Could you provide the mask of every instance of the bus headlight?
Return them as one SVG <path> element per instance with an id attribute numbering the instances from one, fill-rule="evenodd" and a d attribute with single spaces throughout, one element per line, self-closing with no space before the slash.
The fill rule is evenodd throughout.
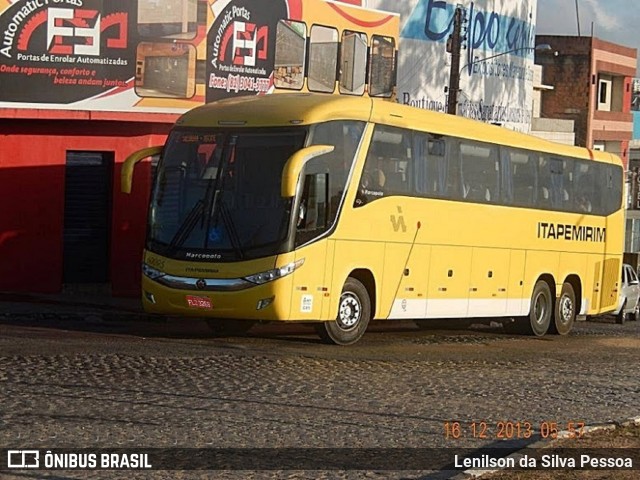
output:
<path id="1" fill-rule="evenodd" d="M 304 259 L 300 259 L 290 263 L 282 267 L 251 275 L 244 277 L 244 280 L 260 285 L 266 283 L 270 282 L 288 275 L 292 273 L 304 263 Z"/>
<path id="2" fill-rule="evenodd" d="M 142 268 L 142 273 L 149 278 L 153 280 L 165 276 L 165 273 L 159 270 L 152 267 L 145 263 L 143 263 Z"/>

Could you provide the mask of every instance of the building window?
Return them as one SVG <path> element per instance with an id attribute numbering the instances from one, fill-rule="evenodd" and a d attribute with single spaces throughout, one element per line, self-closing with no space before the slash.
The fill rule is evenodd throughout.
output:
<path id="1" fill-rule="evenodd" d="M 598 104 L 597 109 L 603 111 L 611 111 L 612 80 L 610 77 L 606 77 L 600 76 L 598 84 Z"/>

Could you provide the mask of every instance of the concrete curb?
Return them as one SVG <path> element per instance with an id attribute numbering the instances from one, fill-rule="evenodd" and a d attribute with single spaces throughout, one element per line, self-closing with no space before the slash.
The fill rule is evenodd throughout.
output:
<path id="1" fill-rule="evenodd" d="M 610 431 L 631 426 L 640 426 L 640 416 L 636 417 L 632 417 L 622 421 L 616 421 L 607 423 L 590 425 L 584 427 L 584 432 L 588 434 L 600 431 Z M 484 476 L 502 471 L 502 469 L 498 469 L 484 470 L 468 469 L 448 479 L 450 480 L 467 480 L 480 478 Z M 522 448 L 533 449 L 551 445 L 558 440 L 571 438 L 572 433 L 568 431 L 559 431 L 556 439 L 549 440 L 545 439 L 536 441 Z M 522 457 L 521 450 L 518 450 L 503 458 L 513 458 L 516 462 Z"/>

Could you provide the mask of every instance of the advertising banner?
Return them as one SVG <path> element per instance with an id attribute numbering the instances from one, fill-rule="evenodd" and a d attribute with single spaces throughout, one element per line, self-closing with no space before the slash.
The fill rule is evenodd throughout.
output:
<path id="1" fill-rule="evenodd" d="M 23 0 L 13 2 L 5 8 L 0 17 L 0 101 L 49 104 L 56 103 L 68 104 L 99 95 L 107 89 L 124 88 L 131 82 L 135 61 L 135 47 L 130 43 L 135 36 L 135 9 L 131 8 L 133 2 L 125 0 Z"/>
<path id="2" fill-rule="evenodd" d="M 398 102 L 433 110 L 446 112 L 450 72 L 451 56 L 447 51 L 447 41 L 453 30 L 454 10 L 459 5 L 463 7 L 466 20 L 463 25 L 462 55 L 459 72 L 460 82 L 457 110 L 458 114 L 524 132 L 530 132 L 533 100 L 533 65 L 537 0 L 505 0 L 498 2 L 490 0 L 363 0 L 363 6 L 400 13 L 401 24 L 398 66 Z"/>
<path id="3" fill-rule="evenodd" d="M 362 38 L 378 45 L 389 39 L 394 52 L 399 30 L 399 16 L 361 8 L 359 0 L 336 2 L 315 0 L 0 0 L 0 108 L 22 108 L 181 113 L 196 106 L 230 96 L 263 94 L 275 91 L 317 91 L 363 94 L 367 49 L 356 51 L 359 70 L 350 73 L 351 79 L 337 78 L 338 44 L 358 32 Z M 306 81 L 307 69 L 312 77 L 308 86 Z M 306 65 L 307 47 L 312 61 Z M 387 76 L 393 74 L 393 64 L 389 65 Z"/>
<path id="4" fill-rule="evenodd" d="M 289 18 L 285 0 L 274 0 L 267 2 L 257 2 L 253 0 L 236 0 L 218 11 L 208 35 L 207 44 L 211 46 L 208 52 L 206 102 L 246 92 L 259 93 L 267 93 L 270 87 L 274 66 L 274 54 L 276 36 L 268 32 L 276 32 L 279 19 Z"/>

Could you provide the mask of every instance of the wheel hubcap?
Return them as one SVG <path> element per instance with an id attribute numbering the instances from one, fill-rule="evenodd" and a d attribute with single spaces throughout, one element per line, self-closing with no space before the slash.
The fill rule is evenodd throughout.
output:
<path id="1" fill-rule="evenodd" d="M 570 299 L 566 296 L 561 298 L 560 305 L 560 316 L 563 323 L 568 323 L 572 317 L 573 313 L 573 305 Z"/>
<path id="2" fill-rule="evenodd" d="M 544 320 L 546 316 L 546 302 L 543 294 L 539 294 L 536 298 L 534 304 L 534 309 L 535 321 L 538 325 L 542 325 L 545 323 Z"/>
<path id="3" fill-rule="evenodd" d="M 345 329 L 352 329 L 358 324 L 361 314 L 361 306 L 358 298 L 352 292 L 346 292 L 341 295 L 339 311 L 337 322 L 340 328 Z"/>

